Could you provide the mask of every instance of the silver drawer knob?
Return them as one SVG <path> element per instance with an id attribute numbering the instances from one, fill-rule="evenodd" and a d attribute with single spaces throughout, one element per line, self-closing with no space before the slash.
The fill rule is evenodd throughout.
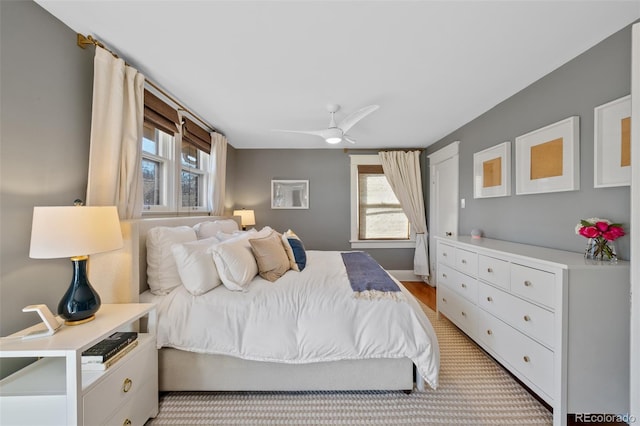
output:
<path id="1" fill-rule="evenodd" d="M 467 263 L 465 259 L 462 259 L 461 262 L 462 264 L 466 264 Z"/>
<path id="2" fill-rule="evenodd" d="M 442 275 L 443 278 L 447 278 L 447 276 L 444 272 Z"/>
<path id="3" fill-rule="evenodd" d="M 530 362 L 530 358 L 529 357 L 525 355 L 523 358 L 524 362 L 528 363 Z"/>
<path id="4" fill-rule="evenodd" d="M 487 272 L 489 273 L 493 273 L 493 269 L 489 267 L 488 269 L 487 267 Z"/>
<path id="5" fill-rule="evenodd" d="M 467 314 L 463 311 L 461 312 L 462 316 L 466 317 Z"/>
<path id="6" fill-rule="evenodd" d="M 468 286 L 466 284 L 462 283 L 461 286 L 462 288 L 466 288 Z"/>
<path id="7" fill-rule="evenodd" d="M 447 302 L 446 298 L 442 298 L 442 300 L 444 303 L 448 303 Z"/>
<path id="8" fill-rule="evenodd" d="M 493 301 L 492 297 L 489 296 L 485 299 L 489 302 L 492 302 Z"/>
<path id="9" fill-rule="evenodd" d="M 492 330 L 489 329 L 485 332 L 489 335 L 492 335 Z"/>
<path id="10" fill-rule="evenodd" d="M 527 315 L 526 314 L 523 318 L 525 322 L 526 320 L 526 322 L 530 321 L 530 317 Z"/>
<path id="11" fill-rule="evenodd" d="M 447 253 L 445 252 L 444 251 L 442 255 L 444 256 L 442 257 L 447 257 Z"/>
<path id="12" fill-rule="evenodd" d="M 525 282 L 524 280 L 524 285 L 527 287 L 529 287 L 533 284 L 530 281 L 526 280 Z"/>

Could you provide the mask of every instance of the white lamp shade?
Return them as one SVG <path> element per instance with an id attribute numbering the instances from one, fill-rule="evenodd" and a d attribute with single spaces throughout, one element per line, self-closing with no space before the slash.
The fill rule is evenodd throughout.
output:
<path id="1" fill-rule="evenodd" d="M 255 225 L 255 215 L 253 210 L 249 210 L 244 209 L 240 210 L 234 210 L 233 215 L 236 216 L 240 216 L 241 218 L 241 224 L 244 228 L 244 226 L 248 226 Z"/>
<path id="2" fill-rule="evenodd" d="M 122 248 L 123 243 L 120 223 L 116 207 L 112 206 L 62 206 L 60 207 L 34 207 L 30 251 L 30 258 L 61 258 L 88 255 Z"/>

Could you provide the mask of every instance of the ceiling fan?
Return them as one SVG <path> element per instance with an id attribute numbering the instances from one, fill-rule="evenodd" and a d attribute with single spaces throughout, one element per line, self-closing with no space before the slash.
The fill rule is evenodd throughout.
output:
<path id="1" fill-rule="evenodd" d="M 330 104 L 326 106 L 330 116 L 329 128 L 322 130 L 303 131 L 291 130 L 283 130 L 277 129 L 277 131 L 306 134 L 318 136 L 322 137 L 328 144 L 336 144 L 342 141 L 343 139 L 350 143 L 355 143 L 355 139 L 347 135 L 347 132 L 358 122 L 371 113 L 380 107 L 377 105 L 370 105 L 362 108 L 352 113 L 343 119 L 340 123 L 336 124 L 334 114 L 340 109 L 340 105 L 336 104 Z"/>

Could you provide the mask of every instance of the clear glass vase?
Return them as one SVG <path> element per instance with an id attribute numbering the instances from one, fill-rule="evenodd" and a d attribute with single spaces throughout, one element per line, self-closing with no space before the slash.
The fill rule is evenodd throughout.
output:
<path id="1" fill-rule="evenodd" d="M 609 241 L 601 237 L 588 239 L 587 245 L 584 253 L 585 259 L 592 261 L 606 261 L 614 263 L 617 262 L 617 258 L 616 249 L 614 241 Z"/>

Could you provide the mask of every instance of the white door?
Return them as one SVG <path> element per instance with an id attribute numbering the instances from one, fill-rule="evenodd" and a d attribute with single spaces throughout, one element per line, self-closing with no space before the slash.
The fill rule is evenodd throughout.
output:
<path id="1" fill-rule="evenodd" d="M 431 270 L 430 285 L 435 286 L 436 282 L 437 270 L 435 236 L 454 236 L 458 234 L 458 229 L 459 161 L 458 152 L 459 142 L 454 142 L 428 156 L 429 160 L 430 187 L 429 208 L 429 224 L 430 266 Z"/>

